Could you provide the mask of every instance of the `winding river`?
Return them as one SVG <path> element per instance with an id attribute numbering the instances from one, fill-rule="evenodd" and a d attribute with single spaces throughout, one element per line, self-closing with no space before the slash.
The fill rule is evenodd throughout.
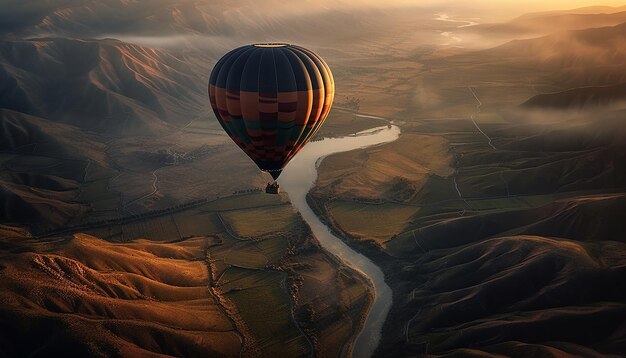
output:
<path id="1" fill-rule="evenodd" d="M 353 250 L 340 239 L 334 235 L 328 227 L 322 223 L 309 206 L 306 200 L 306 196 L 314 184 L 317 178 L 317 168 L 322 159 L 328 155 L 395 141 L 399 137 L 400 129 L 396 126 L 383 126 L 360 132 L 349 136 L 338 138 L 326 138 L 320 141 L 310 143 L 290 162 L 281 175 L 279 182 L 282 189 L 288 193 L 291 201 L 311 228 L 313 233 L 322 246 L 337 257 L 347 265 L 360 272 L 371 281 L 374 291 L 374 301 L 367 316 L 364 326 L 354 342 L 352 356 L 357 358 L 370 357 L 378 345 L 381 335 L 381 330 L 392 303 L 392 292 L 390 288 L 385 282 L 381 269 L 365 256 Z"/>

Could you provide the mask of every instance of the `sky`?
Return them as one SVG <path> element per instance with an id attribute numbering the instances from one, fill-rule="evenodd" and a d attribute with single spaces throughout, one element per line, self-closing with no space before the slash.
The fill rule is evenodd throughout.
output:
<path id="1" fill-rule="evenodd" d="M 473 0 L 469 1 L 449 0 L 390 0 L 386 1 L 372 0 L 360 0 L 371 5 L 383 7 L 388 6 L 408 6 L 431 7 L 445 7 L 446 11 L 453 12 L 457 8 L 459 14 L 466 14 L 479 15 L 484 12 L 485 17 L 503 19 L 510 19 L 529 12 L 560 10 L 565 10 L 591 6 L 614 6 L 612 7 L 626 6 L 626 0 L 600 0 L 596 1 L 592 0 L 503 0 L 499 1 L 489 0 Z"/>
<path id="2" fill-rule="evenodd" d="M 464 6 L 471 4 L 472 6 L 499 7 L 505 9 L 524 9 L 541 10 L 564 9 L 592 6 L 622 6 L 626 5 L 626 1 L 622 0 L 600 0 L 596 1 L 592 0 L 504 0 L 500 1 L 486 0 L 473 0 L 469 2 L 465 1 L 443 0 L 393 0 L 385 2 L 387 4 L 392 3 L 416 5 L 442 5 L 440 4 L 453 5 L 457 4 Z M 380 1 L 370 0 L 370 2 L 377 3 L 381 3 Z"/>

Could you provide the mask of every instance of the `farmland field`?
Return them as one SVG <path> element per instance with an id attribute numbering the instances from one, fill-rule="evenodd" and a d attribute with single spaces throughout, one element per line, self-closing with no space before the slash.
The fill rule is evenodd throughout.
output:
<path id="1" fill-rule="evenodd" d="M 334 201 L 329 204 L 329 212 L 343 231 L 347 232 L 356 237 L 370 238 L 376 241 L 376 243 L 382 246 L 392 237 L 402 232 L 418 209 L 414 207 L 408 206 L 394 205 L 393 203 L 377 204 L 370 204 L 346 201 Z"/>

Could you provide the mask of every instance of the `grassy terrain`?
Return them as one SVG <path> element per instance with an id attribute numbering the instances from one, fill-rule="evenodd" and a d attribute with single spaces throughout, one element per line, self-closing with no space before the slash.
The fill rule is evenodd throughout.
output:
<path id="1" fill-rule="evenodd" d="M 166 12 L 154 14 L 153 6 L 108 2 L 103 13 L 100 1 L 70 1 L 60 6 L 16 3 L 0 10 L 6 19 L 0 53 L 2 80 L 0 148 L 0 308 L 3 324 L 0 355 L 94 355 L 255 356 L 310 355 L 335 357 L 346 351 L 370 298 L 366 283 L 319 248 L 284 196 L 231 193 L 262 188 L 269 179 L 221 130 L 205 101 L 208 70 L 226 50 L 242 43 L 270 40 L 285 35 L 318 51 L 331 65 L 337 87 L 335 106 L 318 136 L 337 136 L 388 123 L 352 113 L 378 115 L 395 121 L 404 134 L 394 143 L 332 156 L 322 162 L 318 184 L 311 197 L 320 214 L 382 267 L 394 292 L 394 304 L 383 333 L 379 356 L 577 355 L 593 357 L 624 353 L 624 253 L 625 113 L 609 104 L 580 111 L 605 86 L 626 83 L 623 19 L 606 21 L 606 14 L 570 13 L 569 23 L 553 13 L 522 16 L 510 23 L 457 27 L 460 23 L 436 20 L 439 7 L 377 6 L 300 8 L 284 16 L 268 2 L 244 4 L 234 12 L 230 3 L 170 1 Z M 134 43 L 139 32 L 158 39 L 185 38 L 164 49 L 96 38 L 114 32 Z M 545 93 L 565 112 L 519 110 L 520 103 L 540 103 Z M 30 240 L 28 235 L 75 226 L 100 238 L 64 233 Z M 205 198 L 208 203 L 184 209 L 179 205 Z M 238 31 L 218 25 L 226 14 Z M 490 14 L 465 14 L 487 22 Z M 43 30 L 50 37 L 35 40 Z"/>
<path id="2" fill-rule="evenodd" d="M 257 209 L 249 209 L 237 210 L 225 212 L 222 216 L 226 222 L 234 231 L 236 235 L 243 237 L 258 237 L 266 235 L 273 232 L 289 232 L 295 228 L 297 221 L 296 211 L 289 205 L 281 205 L 279 206 L 269 206 Z M 267 225 L 271 222 L 276 224 L 272 226 Z"/>
<path id="3" fill-rule="evenodd" d="M 387 124 L 387 121 L 378 119 L 357 117 L 353 111 L 355 109 L 342 107 L 342 98 L 337 98 L 334 106 L 324 124 L 318 132 L 315 139 L 326 137 L 335 137 L 344 136 L 375 127 L 379 127 Z"/>
<path id="4" fill-rule="evenodd" d="M 410 201 L 421 188 L 430 175 L 448 176 L 452 171 L 450 167 L 451 157 L 448 151 L 446 142 L 442 137 L 408 133 L 401 135 L 397 141 L 379 146 L 332 155 L 321 163 L 317 186 L 329 194 L 368 200 L 377 200 L 384 199 L 396 201 Z"/>
<path id="5" fill-rule="evenodd" d="M 220 308 L 218 302 L 207 294 L 208 271 L 203 261 L 206 238 L 197 238 L 177 243 L 160 243 L 139 239 L 129 244 L 114 244 L 85 234 L 77 234 L 72 237 L 55 239 L 48 242 L 20 239 L 11 242 L 21 247 L 19 254 L 9 247 L 3 248 L 0 282 L 2 287 L 0 316 L 22 323 L 2 328 L 2 353 L 9 355 L 47 354 L 104 355 L 149 355 L 153 354 L 231 356 L 236 355 L 241 348 L 240 336 L 229 318 Z M 50 327 L 56 332 L 52 340 L 46 332 Z"/>
<path id="6" fill-rule="evenodd" d="M 100 336 L 86 351 L 120 346 L 123 351 L 163 353 L 175 355 L 200 354 L 232 356 L 241 351 L 244 356 L 280 356 L 337 355 L 351 344 L 371 299 L 368 285 L 362 278 L 320 249 L 302 220 L 294 211 L 284 195 L 249 193 L 214 200 L 176 211 L 153 214 L 125 222 L 82 229 L 91 235 L 77 233 L 72 236 L 50 236 L 49 242 L 23 241 L 24 232 L 6 226 L 0 232 L 18 239 L 22 256 L 6 255 L 1 264 L 12 269 L 0 271 L 7 293 L 3 299 L 8 302 L 40 282 L 47 284 L 36 267 L 25 268 L 34 252 L 47 252 L 41 270 L 65 278 L 58 283 L 58 287 L 45 293 L 57 308 L 41 302 L 41 306 L 25 308 L 28 315 L 20 318 L 25 322 L 31 322 L 52 309 L 61 325 L 70 318 L 74 296 L 59 294 L 68 280 L 75 282 L 67 284 L 78 289 L 83 300 L 95 295 L 84 308 L 94 320 L 109 317 L 105 306 L 124 299 L 121 309 L 110 312 L 119 322 L 98 328 Z M 148 343 L 134 327 L 144 327 L 164 324 L 163 341 Z M 199 324 L 218 324 L 217 316 L 227 321 L 229 328 L 205 328 L 202 336 L 194 331 Z M 13 272 L 21 267 L 31 273 L 34 279 L 20 283 Z M 168 330 L 181 327 L 189 333 L 171 335 Z M 153 302 L 154 310 L 146 311 L 142 300 Z M 65 331 L 68 335 L 58 341 L 73 340 L 74 331 Z M 137 345 L 127 349 L 123 340 L 132 340 Z M 203 321 L 186 330 L 185 325 L 194 323 L 199 316 Z M 19 309 L 13 302 L 3 314 Z M 58 346 L 49 346 L 43 351 L 56 352 Z M 54 273 L 60 270 L 74 270 L 70 273 Z M 121 280 L 122 275 L 129 275 L 128 279 Z M 8 349 L 18 349 L 7 343 Z M 190 296 L 195 292 L 203 297 Z M 209 299 L 213 306 L 205 305 Z"/>
<path id="7" fill-rule="evenodd" d="M 372 239 L 379 245 L 384 246 L 387 241 L 394 236 L 402 232 L 409 221 L 417 213 L 417 208 L 409 206 L 394 205 L 393 203 L 388 203 L 376 205 L 345 201 L 333 201 L 328 206 L 329 213 L 343 231 L 349 233 L 351 236 Z"/>
<path id="8" fill-rule="evenodd" d="M 294 357 L 310 355 L 307 339 L 299 330 L 291 315 L 292 305 L 289 292 L 285 290 L 287 277 L 286 273 L 271 271 L 253 271 L 237 268 L 229 268 L 223 274 L 217 284 L 223 295 L 234 303 L 242 318 L 246 323 L 255 339 L 256 344 L 265 356 L 273 356 L 282 355 Z"/>
<path id="9" fill-rule="evenodd" d="M 617 217 L 625 206 L 623 185 L 626 174 L 619 137 L 624 133 L 622 125 L 602 129 L 590 120 L 579 117 L 576 124 L 538 124 L 531 121 L 512 123 L 519 115 L 502 114 L 500 119 L 489 118 L 479 124 L 492 141 L 490 146 L 488 140 L 471 122 L 453 120 L 438 124 L 439 129 L 425 121 L 409 129 L 441 137 L 448 145 L 451 170 L 446 173 L 430 173 L 408 200 L 381 195 L 374 199 L 363 194 L 371 190 L 372 181 L 351 181 L 351 190 L 338 190 L 345 178 L 367 178 L 363 173 L 372 155 L 367 149 L 329 157 L 321 165 L 317 186 L 310 196 L 320 214 L 326 215 L 333 227 L 385 268 L 394 293 L 394 304 L 385 328 L 386 335 L 378 354 L 400 354 L 407 351 L 478 356 L 486 353 L 500 354 L 516 349 L 533 352 L 600 356 L 622 350 L 619 340 L 608 338 L 620 336 L 616 315 L 623 315 L 625 290 L 613 284 L 623 279 L 623 221 Z M 423 163 L 422 151 L 407 151 L 407 161 Z M 393 157 L 393 151 L 384 145 L 382 156 Z"/>

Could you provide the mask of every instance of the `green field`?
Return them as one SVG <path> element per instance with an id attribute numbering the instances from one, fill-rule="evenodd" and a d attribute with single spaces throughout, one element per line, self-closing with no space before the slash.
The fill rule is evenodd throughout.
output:
<path id="1" fill-rule="evenodd" d="M 110 178 L 102 178 L 84 184 L 81 188 L 81 192 L 78 198 L 79 201 L 90 203 L 93 208 L 97 211 L 117 210 L 117 208 L 119 199 L 117 195 L 107 190 L 107 186 Z"/>
<path id="2" fill-rule="evenodd" d="M 338 200 L 331 202 L 328 206 L 330 213 L 337 224 L 345 231 L 355 236 L 374 240 L 380 245 L 382 245 L 393 236 L 401 232 L 406 225 L 417 212 L 418 208 L 410 206 L 387 203 L 378 205 L 374 204 L 367 204 L 350 201 L 342 201 Z"/>
<path id="3" fill-rule="evenodd" d="M 260 192 L 254 192 L 254 193 L 239 195 L 228 196 L 208 203 L 202 206 L 200 210 L 213 211 L 220 211 L 237 210 L 265 206 L 276 205 L 280 205 L 288 202 L 288 198 L 285 194 L 275 195 L 270 195 Z"/>
<path id="4" fill-rule="evenodd" d="M 220 279 L 218 286 L 224 292 L 224 296 L 234 302 L 243 319 L 255 338 L 257 344 L 266 357 L 276 357 L 280 356 L 291 357 L 306 356 L 310 349 L 307 340 L 294 322 L 291 313 L 291 301 L 286 282 L 287 276 L 284 272 L 250 270 L 238 268 L 229 268 Z"/>
<path id="5" fill-rule="evenodd" d="M 296 227 L 298 218 L 295 211 L 291 205 L 278 205 L 276 206 L 269 206 L 258 208 L 228 211 L 221 214 L 223 218 L 234 232 L 237 235 L 241 237 L 257 237 L 266 235 L 275 232 L 288 232 Z"/>
<path id="6" fill-rule="evenodd" d="M 177 228 L 171 215 L 167 215 L 134 222 L 121 226 L 123 234 L 124 241 L 127 242 L 131 241 L 137 238 L 145 238 L 157 241 L 172 241 L 181 239 L 181 236 Z"/>
<path id="7" fill-rule="evenodd" d="M 206 212 L 200 212 L 196 210 L 192 210 L 179 213 L 173 216 L 182 237 L 197 236 L 204 236 L 219 233 L 224 230 L 222 225 L 216 213 Z"/>

